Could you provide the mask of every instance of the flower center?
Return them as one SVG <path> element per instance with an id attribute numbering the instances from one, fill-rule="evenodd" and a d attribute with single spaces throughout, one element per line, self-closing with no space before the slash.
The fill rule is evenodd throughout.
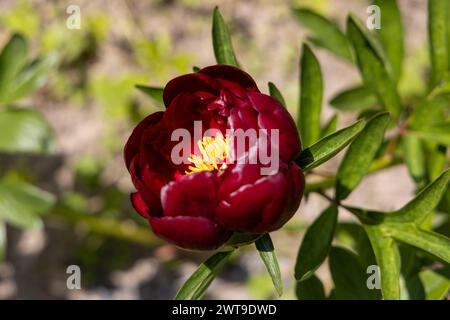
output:
<path id="1" fill-rule="evenodd" d="M 187 159 L 193 164 L 188 167 L 189 171 L 186 171 L 186 174 L 189 174 L 197 172 L 218 170 L 219 171 L 226 169 L 227 165 L 225 161 L 229 154 L 230 150 L 229 137 L 224 138 L 220 133 L 214 137 L 204 137 L 196 143 L 199 147 L 200 155 L 193 154 Z"/>

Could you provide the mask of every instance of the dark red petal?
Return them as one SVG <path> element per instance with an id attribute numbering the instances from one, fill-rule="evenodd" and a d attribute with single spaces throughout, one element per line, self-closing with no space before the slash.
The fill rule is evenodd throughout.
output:
<path id="1" fill-rule="evenodd" d="M 148 214 L 154 216 L 159 216 L 162 211 L 160 199 L 160 190 L 164 182 L 158 174 L 153 173 L 149 171 L 148 167 L 144 168 L 144 170 L 138 168 L 137 157 L 132 160 L 130 167 L 130 174 L 134 185 L 139 193 L 142 200 L 144 201 L 148 208 Z"/>
<path id="2" fill-rule="evenodd" d="M 181 178 L 180 180 L 172 182 L 163 187 L 161 191 L 161 199 L 165 217 L 166 216 L 201 216 L 213 219 L 217 203 L 217 177 L 216 172 L 211 172 L 207 171 L 187 175 Z"/>
<path id="3" fill-rule="evenodd" d="M 242 87 L 246 89 L 254 89 L 259 91 L 255 82 L 249 74 L 245 72 L 238 68 L 232 66 L 226 65 L 215 65 L 209 66 L 204 68 L 199 71 L 199 73 L 204 74 L 216 79 L 221 79 L 226 80 L 237 83 Z"/>
<path id="4" fill-rule="evenodd" d="M 149 220 L 154 233 L 165 240 L 185 249 L 200 250 L 212 250 L 217 248 L 226 242 L 231 235 L 231 233 L 218 226 L 215 222 L 203 217 L 198 217 L 179 216 L 175 217 L 167 217 L 157 218 L 151 217 Z"/>
<path id="5" fill-rule="evenodd" d="M 191 93 L 193 94 L 200 91 L 203 92 L 208 92 L 213 94 L 217 96 L 219 94 L 220 84 L 214 79 L 210 77 L 205 74 L 197 73 L 192 73 L 177 77 L 173 79 L 168 82 L 164 89 L 163 96 L 164 103 L 166 107 L 169 107 L 173 100 L 178 94 L 183 93 Z"/>
<path id="6" fill-rule="evenodd" d="M 148 207 L 138 192 L 134 192 L 136 193 L 131 193 L 130 196 L 131 201 L 134 208 L 142 217 L 147 219 L 150 217 L 148 213 L 149 208 Z"/>
<path id="7" fill-rule="evenodd" d="M 157 123 L 160 121 L 164 113 L 165 112 L 155 112 L 144 119 L 136 126 L 129 138 L 125 146 L 124 151 L 124 156 L 126 165 L 129 170 L 132 158 L 139 152 L 140 142 L 141 144 L 141 138 L 144 132 L 148 127 Z"/>
<path id="8" fill-rule="evenodd" d="M 295 123 L 287 110 L 273 98 L 264 94 L 253 92 L 248 92 L 248 97 L 252 106 L 258 113 L 258 123 L 260 129 L 279 129 L 279 153 L 280 157 L 284 162 L 289 163 L 301 149 L 299 135 Z"/>
<path id="9" fill-rule="evenodd" d="M 289 168 L 283 163 L 279 172 L 273 175 L 263 176 L 260 175 L 254 170 L 259 166 L 255 165 L 242 165 L 236 168 L 234 173 L 223 179 L 219 193 L 219 206 L 217 210 L 217 219 L 218 223 L 226 228 L 234 231 L 260 233 L 272 231 L 279 228 L 292 217 L 299 205 L 303 190 L 302 175 L 298 168 L 294 169 Z M 234 186 L 240 187 L 232 192 Z M 253 182 L 248 182 L 249 178 L 253 178 Z M 247 183 L 239 185 L 242 181 Z M 242 170 L 240 175 L 238 169 Z M 226 192 L 230 192 L 227 196 Z"/>

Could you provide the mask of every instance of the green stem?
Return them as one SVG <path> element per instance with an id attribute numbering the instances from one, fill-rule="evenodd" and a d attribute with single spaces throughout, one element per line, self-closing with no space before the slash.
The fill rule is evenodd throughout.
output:
<path id="1" fill-rule="evenodd" d="M 51 213 L 47 217 L 57 220 L 61 220 L 66 223 L 74 225 L 80 225 L 86 227 L 89 231 L 103 235 L 113 237 L 119 239 L 137 243 L 145 246 L 154 247 L 161 244 L 161 240 L 152 234 L 150 229 L 138 226 L 134 223 L 121 221 L 84 214 L 76 213 L 61 208 L 57 208 Z"/>

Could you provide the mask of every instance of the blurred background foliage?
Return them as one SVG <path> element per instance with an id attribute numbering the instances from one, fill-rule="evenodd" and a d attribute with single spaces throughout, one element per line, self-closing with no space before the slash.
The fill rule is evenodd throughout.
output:
<path id="1" fill-rule="evenodd" d="M 206 255 L 202 253 L 185 252 L 164 244 L 153 236 L 146 222 L 135 213 L 128 202 L 132 186 L 122 160 L 122 148 L 134 125 L 147 115 L 162 107 L 136 89 L 135 84 L 162 86 L 174 76 L 191 71 L 193 66 L 205 66 L 215 63 L 210 37 L 212 8 L 218 4 L 229 23 L 236 51 L 244 68 L 256 78 L 261 90 L 267 92 L 265 84 L 273 80 L 282 90 L 290 112 L 296 117 L 298 62 L 301 43 L 309 36 L 307 29 L 298 25 L 290 11 L 291 6 L 302 6 L 335 20 L 342 26 L 349 10 L 365 18 L 368 1 L 314 0 L 273 1 L 267 0 L 229 1 L 173 0 L 76 1 L 81 9 L 81 30 L 69 30 L 66 26 L 66 1 L 0 0 L 0 46 L 3 50 L 0 69 L 12 71 L 0 75 L 0 298 L 172 298 L 180 285 Z M 425 0 L 400 1 L 405 18 L 407 33 L 405 58 L 399 90 L 407 105 L 425 93 L 429 62 L 426 40 Z M 214 284 L 207 298 L 275 298 L 271 282 L 256 254 L 250 253 L 234 258 Z M 294 298 L 293 266 L 297 249 L 291 242 L 300 243 L 301 236 L 327 202 L 312 195 L 291 222 L 273 236 L 287 293 L 282 298 Z M 365 185 L 352 199 L 372 199 L 374 203 L 391 209 L 405 203 L 416 189 L 403 167 Z M 326 104 L 341 90 L 358 82 L 358 76 L 350 65 L 324 51 L 317 50 L 324 75 Z M 82 272 L 82 290 L 66 290 L 66 267 L 72 264 L 80 265 Z M 337 232 L 336 242 L 350 248 L 359 245 L 354 231 L 343 226 Z M 376 197 L 371 190 L 381 183 L 397 184 L 397 191 L 389 195 L 387 191 Z M 332 285 L 331 276 L 325 266 L 318 271 L 328 291 Z M 344 114 L 339 117 L 338 128 L 355 120 L 355 114 Z M 334 113 L 328 105 L 323 112 L 323 124 L 329 120 Z M 19 65 L 15 66 L 4 52 L 9 47 Z M 328 169 L 336 168 L 336 162 L 331 161 Z"/>

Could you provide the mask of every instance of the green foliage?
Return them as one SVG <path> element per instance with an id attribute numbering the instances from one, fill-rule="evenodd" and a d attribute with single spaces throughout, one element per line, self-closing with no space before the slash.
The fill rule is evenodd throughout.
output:
<path id="1" fill-rule="evenodd" d="M 301 282 L 306 280 L 313 275 L 316 269 L 322 264 L 329 252 L 334 235 L 337 219 L 338 211 L 336 205 L 332 205 L 326 209 L 308 229 L 306 232 L 299 251 L 295 268 L 295 276 L 296 280 Z"/>
<path id="2" fill-rule="evenodd" d="M 228 29 L 220 12 L 217 6 L 213 12 L 212 35 L 214 52 L 218 64 L 226 64 L 234 66 L 239 66 L 232 46 L 231 40 Z"/>
<path id="3" fill-rule="evenodd" d="M 275 253 L 272 241 L 269 234 L 265 234 L 257 240 L 255 242 L 256 247 L 265 266 L 271 278 L 275 288 L 280 297 L 283 293 L 283 288 L 280 271 L 277 259 Z"/>
<path id="4" fill-rule="evenodd" d="M 185 300 L 189 299 L 196 300 L 202 297 L 217 274 L 224 265 L 229 258 L 233 251 L 222 251 L 216 253 L 199 266 L 197 270 L 193 273 L 180 289 L 175 298 L 175 299 L 180 300 Z"/>
<path id="5" fill-rule="evenodd" d="M 302 146 L 305 148 L 309 147 L 319 139 L 320 135 L 320 117 L 322 104 L 323 82 L 320 66 L 317 59 L 306 43 L 303 47 L 303 52 L 300 63 L 301 76 L 300 77 L 300 94 L 299 111 L 297 125 L 300 130 L 300 135 L 302 139 Z"/>

